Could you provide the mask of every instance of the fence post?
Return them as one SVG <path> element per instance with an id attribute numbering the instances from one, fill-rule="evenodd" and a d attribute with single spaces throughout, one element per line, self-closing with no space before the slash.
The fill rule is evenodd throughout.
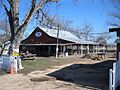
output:
<path id="1" fill-rule="evenodd" d="M 17 57 L 18 67 L 19 69 L 23 69 L 24 67 L 22 65 L 21 58 L 19 56 Z"/>
<path id="2" fill-rule="evenodd" d="M 112 80 L 113 73 L 112 75 L 112 69 L 110 69 L 109 72 L 109 90 L 113 90 L 112 87 L 113 78 Z"/>
<path id="3" fill-rule="evenodd" d="M 3 63 L 3 59 L 1 55 L 0 58 L 0 73 L 2 68 Z"/>
<path id="4" fill-rule="evenodd" d="M 113 90 L 115 90 L 116 84 L 116 63 L 117 62 L 113 63 Z"/>
<path id="5" fill-rule="evenodd" d="M 116 84 L 115 82 L 115 87 L 116 89 L 119 84 L 119 80 L 120 82 L 119 78 L 120 80 L 119 75 L 120 75 L 119 71 L 120 69 L 119 68 L 120 64 L 118 60 L 116 63 L 116 70 L 115 74 L 116 74 L 115 80 Z"/>
<path id="6" fill-rule="evenodd" d="M 18 70 L 17 59 L 15 56 L 13 60 L 14 71 L 16 74 Z"/>

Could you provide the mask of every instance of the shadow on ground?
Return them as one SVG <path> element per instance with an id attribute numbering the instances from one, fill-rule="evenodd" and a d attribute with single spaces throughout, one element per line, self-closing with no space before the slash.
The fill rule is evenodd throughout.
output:
<path id="1" fill-rule="evenodd" d="M 112 65 L 115 60 L 106 60 L 108 61 L 99 62 L 101 63 L 91 64 L 74 64 L 70 66 L 66 67 L 52 73 L 48 74 L 48 76 L 54 77 L 58 80 L 66 81 L 72 83 L 76 84 L 76 85 L 88 88 L 94 88 L 94 90 L 99 89 L 104 90 L 108 90 L 109 74 L 109 69 L 112 68 Z"/>

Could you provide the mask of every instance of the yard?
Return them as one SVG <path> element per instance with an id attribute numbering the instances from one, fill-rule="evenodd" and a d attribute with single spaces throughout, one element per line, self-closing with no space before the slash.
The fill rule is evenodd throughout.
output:
<path id="1" fill-rule="evenodd" d="M 57 58 L 57 59 L 52 57 L 50 58 L 38 58 L 34 60 L 26 60 L 22 61 L 24 69 L 19 71 L 18 74 L 10 75 L 4 75 L 0 76 L 0 90 L 14 90 L 12 89 L 21 90 L 21 89 L 28 90 L 108 90 L 108 89 L 109 69 L 112 68 L 112 64 L 115 60 L 115 58 L 107 58 L 103 60 L 93 60 L 86 58 L 80 58 L 80 56 L 71 56 L 69 57 L 63 58 L 65 57 Z"/>
<path id="2" fill-rule="evenodd" d="M 53 57 L 49 58 L 42 58 L 44 57 L 40 58 L 42 57 L 38 58 L 34 60 L 22 60 L 22 63 L 25 69 L 21 70 L 20 73 L 26 74 L 32 72 L 30 71 L 40 70 L 44 70 L 50 68 L 48 69 L 53 68 L 55 67 L 53 66 L 59 66 L 71 63 L 79 62 L 80 60 L 80 58 L 78 58 L 74 59 L 74 57 L 70 57 L 64 58 L 65 57 L 59 58 L 57 58 L 57 59 Z"/>

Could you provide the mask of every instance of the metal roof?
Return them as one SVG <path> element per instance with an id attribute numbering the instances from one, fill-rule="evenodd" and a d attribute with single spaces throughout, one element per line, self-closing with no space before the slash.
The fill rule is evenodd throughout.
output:
<path id="1" fill-rule="evenodd" d="M 80 39 L 76 36 L 69 32 L 70 31 L 59 30 L 59 37 L 58 38 L 61 39 L 69 41 L 74 42 L 77 44 L 92 44 L 97 45 L 99 44 L 91 41 L 87 41 Z M 47 34 L 52 37 L 53 37 L 57 38 L 57 35 L 58 30 L 54 29 L 45 28 L 43 27 L 38 27 L 41 29 Z"/>

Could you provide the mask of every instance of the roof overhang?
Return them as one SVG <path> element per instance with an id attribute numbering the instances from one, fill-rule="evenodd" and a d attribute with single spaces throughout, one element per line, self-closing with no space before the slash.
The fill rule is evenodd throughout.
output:
<path id="1" fill-rule="evenodd" d="M 111 28 L 110 27 L 109 32 L 117 32 L 117 36 L 119 36 L 120 38 L 120 28 Z"/>
<path id="2" fill-rule="evenodd" d="M 81 45 L 100 45 L 97 43 L 68 43 L 62 44 L 64 43 L 60 44 L 62 43 L 58 43 L 58 45 L 62 46 L 69 45 L 76 45 L 74 44 Z M 30 46 L 56 46 L 57 44 L 56 43 L 54 44 L 21 44 L 19 45 Z"/>
<path id="3" fill-rule="evenodd" d="M 120 28 L 111 28 L 110 27 L 109 32 L 116 32 L 114 31 L 119 32 L 120 32 Z"/>
<path id="4" fill-rule="evenodd" d="M 31 46 L 44 46 L 42 45 L 46 46 L 50 46 L 48 45 L 52 46 L 57 45 L 57 44 L 21 44 L 19 45 Z M 59 43 L 58 45 L 64 46 L 65 45 L 71 45 L 76 43 L 71 43 L 61 44 Z"/>

